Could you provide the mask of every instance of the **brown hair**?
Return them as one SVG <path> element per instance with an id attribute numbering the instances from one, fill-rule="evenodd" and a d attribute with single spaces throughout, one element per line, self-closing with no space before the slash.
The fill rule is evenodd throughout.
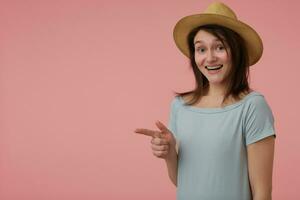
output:
<path id="1" fill-rule="evenodd" d="M 225 44 L 230 47 L 232 66 L 227 77 L 229 81 L 228 85 L 222 104 L 224 103 L 227 98 L 231 95 L 236 100 L 240 100 L 239 95 L 244 92 L 248 93 L 250 90 L 248 82 L 249 70 L 249 62 L 248 55 L 244 40 L 235 32 L 225 27 L 218 25 L 211 24 L 209 25 L 199 26 L 191 31 L 187 37 L 187 41 L 189 46 L 190 60 L 190 64 L 193 71 L 196 82 L 196 86 L 194 90 L 182 93 L 174 92 L 177 96 L 183 96 L 187 95 L 192 94 L 192 99 L 185 104 L 188 105 L 192 105 L 197 102 L 201 97 L 207 93 L 209 82 L 205 76 L 201 72 L 196 64 L 194 55 L 195 51 L 194 44 L 194 38 L 199 30 L 204 30 L 214 35 L 226 46 Z"/>

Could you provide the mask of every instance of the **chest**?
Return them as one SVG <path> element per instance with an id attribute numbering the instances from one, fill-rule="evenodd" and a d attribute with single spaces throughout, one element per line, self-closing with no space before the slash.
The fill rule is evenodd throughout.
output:
<path id="1" fill-rule="evenodd" d="M 224 152 L 233 151 L 233 149 L 238 149 L 242 146 L 244 142 L 244 138 L 242 132 L 242 118 L 240 112 L 229 112 L 210 114 L 206 114 L 182 110 L 178 116 L 176 121 L 178 133 L 178 140 L 179 138 L 182 153 L 188 154 L 194 152 L 203 152 L 210 153 L 215 152 L 215 155 L 223 155 Z"/>
<path id="2" fill-rule="evenodd" d="M 208 98 L 202 97 L 202 99 L 194 105 L 195 107 L 206 108 L 213 108 L 220 107 L 222 102 L 222 99 L 218 98 Z"/>
<path id="3" fill-rule="evenodd" d="M 200 100 L 191 106 L 202 108 L 218 108 L 222 107 L 222 102 L 224 107 L 225 106 L 235 103 L 235 102 L 236 101 L 231 98 L 227 99 L 223 104 L 223 97 L 212 97 L 203 96 Z M 186 97 L 183 99 L 187 102 L 190 98 L 191 97 Z"/>

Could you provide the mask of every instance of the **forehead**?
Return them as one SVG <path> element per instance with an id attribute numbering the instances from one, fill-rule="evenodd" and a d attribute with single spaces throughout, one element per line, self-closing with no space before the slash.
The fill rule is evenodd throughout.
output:
<path id="1" fill-rule="evenodd" d="M 195 36 L 194 39 L 194 44 L 199 44 L 197 43 L 202 44 L 200 43 L 209 44 L 215 43 L 222 42 L 221 40 L 214 35 L 204 30 L 199 30 Z"/>

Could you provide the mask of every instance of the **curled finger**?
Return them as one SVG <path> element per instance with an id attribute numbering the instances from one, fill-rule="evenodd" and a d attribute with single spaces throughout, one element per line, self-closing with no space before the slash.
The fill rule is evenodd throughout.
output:
<path id="1" fill-rule="evenodd" d="M 153 149 L 151 150 L 160 151 L 167 151 L 169 149 L 169 145 L 158 145 L 152 144 L 151 148 Z"/>

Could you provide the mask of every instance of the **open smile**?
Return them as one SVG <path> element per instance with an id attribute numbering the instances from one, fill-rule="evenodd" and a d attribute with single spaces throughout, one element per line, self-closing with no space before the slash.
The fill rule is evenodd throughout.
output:
<path id="1" fill-rule="evenodd" d="M 213 70 L 218 70 L 222 68 L 224 66 L 222 65 L 216 65 L 214 66 L 205 66 L 206 69 L 210 71 Z"/>

